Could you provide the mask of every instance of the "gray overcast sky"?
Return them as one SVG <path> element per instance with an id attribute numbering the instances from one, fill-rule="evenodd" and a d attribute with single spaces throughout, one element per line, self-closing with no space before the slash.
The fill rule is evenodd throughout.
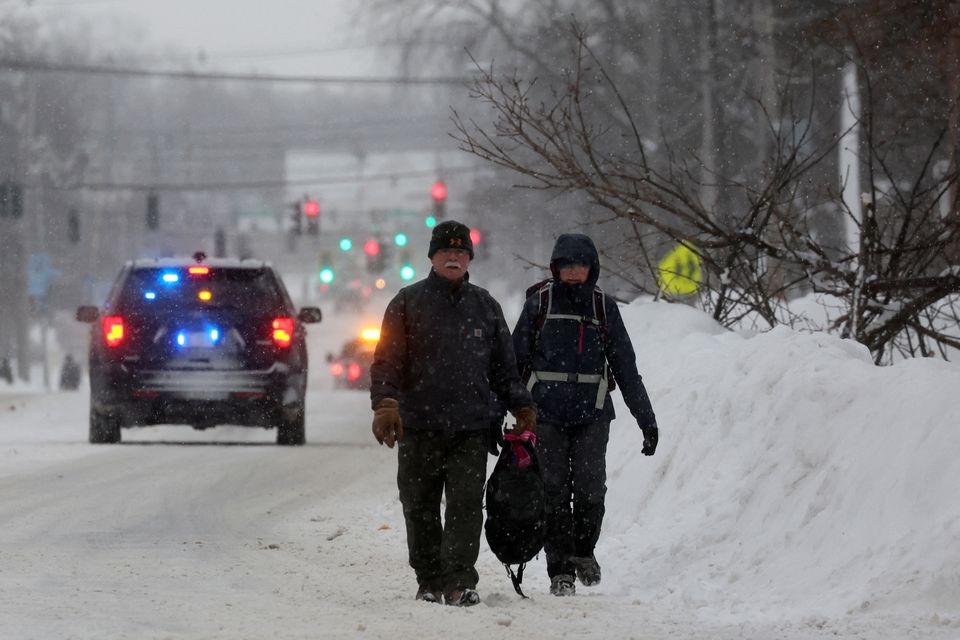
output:
<path id="1" fill-rule="evenodd" d="M 364 46 L 363 34 L 351 24 L 353 0 L 23 0 L 24 10 L 64 21 L 78 18 L 87 21 L 108 50 L 110 40 L 125 48 L 142 44 L 156 51 L 174 47 L 194 56 L 203 50 L 211 67 L 223 70 L 256 70 L 267 72 L 319 75 L 382 75 L 384 63 L 376 61 L 374 49 Z"/>

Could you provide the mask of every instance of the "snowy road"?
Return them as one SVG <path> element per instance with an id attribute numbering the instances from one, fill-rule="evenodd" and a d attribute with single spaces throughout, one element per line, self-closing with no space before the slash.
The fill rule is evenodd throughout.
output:
<path id="1" fill-rule="evenodd" d="M 574 599 L 555 599 L 546 594 L 541 563 L 528 568 L 528 602 L 518 599 L 492 555 L 484 548 L 480 562 L 482 605 L 466 611 L 412 601 L 415 585 L 406 565 L 401 515 L 394 497 L 395 457 L 368 437 L 367 397 L 361 393 L 322 391 L 311 395 L 307 447 L 290 449 L 273 446 L 271 432 L 224 427 L 202 433 L 178 426 L 125 431 L 122 446 L 92 446 L 85 443 L 86 398 L 82 393 L 3 397 L 0 487 L 0 638 L 309 638 L 332 637 L 397 638 L 493 637 L 696 638 L 809 638 L 821 630 L 764 624 L 754 628 L 662 615 L 646 603 L 617 595 L 617 571 L 611 567 L 607 583 Z"/>
<path id="2" fill-rule="evenodd" d="M 652 614 L 641 604 L 608 598 L 583 598 L 581 606 L 560 606 L 539 592 L 532 602 L 521 602 L 487 551 L 483 562 L 484 604 L 473 610 L 456 610 L 412 601 L 415 586 L 405 562 L 402 526 L 394 495 L 395 458 L 368 438 L 366 400 L 364 394 L 324 392 L 313 394 L 307 448 L 276 448 L 269 432 L 229 428 L 197 433 L 185 428 L 167 427 L 125 432 L 122 446 L 85 445 L 85 397 L 78 395 L 27 396 L 4 401 L 6 413 L 15 413 L 24 426 L 20 439 L 7 416 L 3 447 L 6 462 L 0 478 L 0 519 L 5 524 L 0 539 L 0 638 L 175 638 L 448 637 L 448 629 L 469 630 L 477 637 L 513 636 L 521 630 L 526 637 L 551 637 L 564 631 L 611 638 L 604 629 L 636 628 L 638 637 L 670 637 L 673 632 L 642 622 Z M 356 406 L 350 423 L 329 408 Z"/>

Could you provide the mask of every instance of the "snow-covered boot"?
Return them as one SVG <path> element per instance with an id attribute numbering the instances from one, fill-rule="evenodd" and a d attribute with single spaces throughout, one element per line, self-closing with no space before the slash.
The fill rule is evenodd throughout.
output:
<path id="1" fill-rule="evenodd" d="M 442 595 L 440 590 L 435 590 L 430 588 L 425 585 L 420 585 L 416 595 L 416 600 L 432 603 L 440 603 L 442 600 Z"/>
<path id="2" fill-rule="evenodd" d="M 601 583 L 601 569 L 594 555 L 570 558 L 576 567 L 577 577 L 583 586 L 592 586 Z"/>
<path id="3" fill-rule="evenodd" d="M 556 596 L 571 596 L 575 595 L 576 589 L 574 581 L 575 579 L 573 575 L 565 574 L 558 574 L 551 579 L 550 593 Z"/>
<path id="4" fill-rule="evenodd" d="M 475 589 L 462 587 L 457 587 L 446 594 L 445 599 L 447 605 L 456 606 L 472 606 L 480 603 L 480 599 L 479 595 Z"/>

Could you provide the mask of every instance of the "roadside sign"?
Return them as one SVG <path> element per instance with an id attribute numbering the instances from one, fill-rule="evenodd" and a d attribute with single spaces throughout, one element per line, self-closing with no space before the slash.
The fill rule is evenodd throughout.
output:
<path id="1" fill-rule="evenodd" d="M 689 295 L 697 292 L 702 281 L 702 272 L 700 258 L 693 245 L 685 241 L 675 247 L 662 258 L 658 265 L 657 280 L 661 291 L 671 295 Z"/>

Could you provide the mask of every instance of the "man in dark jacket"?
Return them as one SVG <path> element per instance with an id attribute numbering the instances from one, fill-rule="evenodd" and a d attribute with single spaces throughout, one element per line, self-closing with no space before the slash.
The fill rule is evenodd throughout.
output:
<path id="1" fill-rule="evenodd" d="M 510 335 L 500 306 L 487 291 L 470 283 L 467 268 L 474 254 L 468 227 L 458 222 L 448 220 L 434 227 L 428 253 L 433 268 L 425 279 L 400 290 L 386 308 L 371 374 L 371 399 L 374 410 L 373 432 L 378 442 L 392 448 L 398 442 L 398 485 L 406 526 L 409 560 L 418 581 L 417 599 L 467 607 L 478 603 L 476 563 L 483 523 L 482 501 L 491 423 L 496 406 L 507 406 L 517 421 L 517 431 L 535 430 L 536 411 L 529 393 L 520 382 Z M 447 502 L 442 525 L 440 509 L 444 492 Z"/>
<path id="2" fill-rule="evenodd" d="M 602 575 L 594 554 L 605 510 L 606 477 L 605 460 L 610 421 L 616 417 L 610 395 L 615 380 L 644 437 L 642 454 L 653 455 L 659 438 L 655 415 L 636 365 L 634 351 L 616 303 L 595 286 L 599 276 L 599 256 L 590 237 L 580 234 L 563 234 L 556 241 L 550 266 L 553 277 L 527 298 L 513 334 L 514 345 L 523 380 L 532 391 L 538 410 L 538 449 L 543 469 L 547 503 L 547 531 L 545 547 L 551 594 L 575 595 L 574 574 L 585 587 L 599 583 Z"/>

